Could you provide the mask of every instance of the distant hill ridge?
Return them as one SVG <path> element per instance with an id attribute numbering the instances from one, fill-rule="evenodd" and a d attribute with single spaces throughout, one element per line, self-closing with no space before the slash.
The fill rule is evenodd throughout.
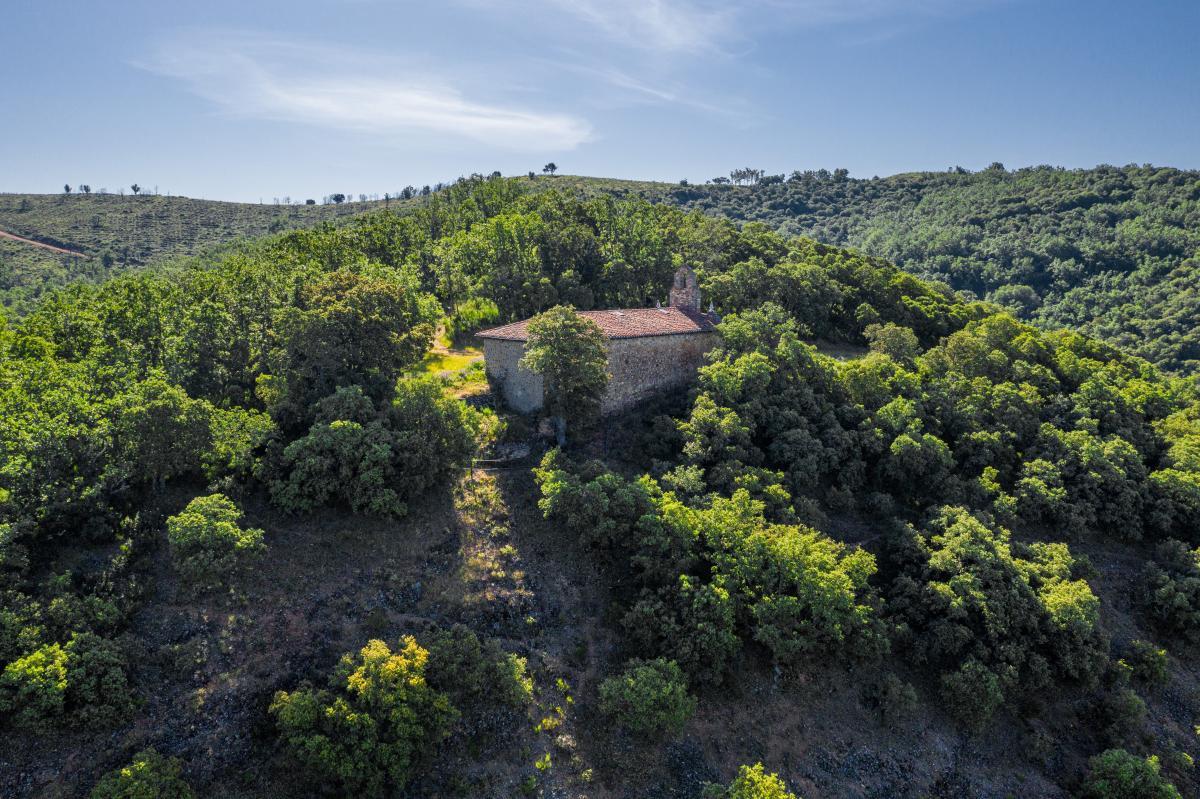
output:
<path id="1" fill-rule="evenodd" d="M 1047 326 L 1071 326 L 1117 344 L 1181 374 L 1200 370 L 1200 172 L 1145 165 L 1071 170 L 1046 166 L 1007 170 L 998 164 L 981 171 L 914 172 L 872 179 L 852 179 L 841 169 L 766 176 L 745 185 L 653 182 L 564 175 L 512 179 L 527 191 L 557 190 L 591 196 L 638 197 L 744 223 L 757 222 L 786 234 L 807 236 L 831 245 L 853 247 L 894 262 L 910 272 L 1002 304 L 1022 318 Z M 95 279 L 121 269 L 149 265 L 243 239 L 345 219 L 384 203 L 303 206 L 227 203 L 178 197 L 95 195 L 0 195 L 0 229 L 88 254 L 88 260 L 69 259 L 9 241 L 0 241 L 0 302 L 27 308 L 41 291 L 74 279 Z"/>

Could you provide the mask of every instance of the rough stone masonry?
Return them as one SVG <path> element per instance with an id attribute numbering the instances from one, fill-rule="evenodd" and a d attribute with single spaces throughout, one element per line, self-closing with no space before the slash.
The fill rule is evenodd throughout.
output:
<path id="1" fill-rule="evenodd" d="M 629 408 L 659 393 L 684 386 L 693 381 L 705 355 L 716 343 L 715 325 L 718 319 L 715 313 L 701 311 L 700 292 L 696 274 L 685 265 L 675 273 L 667 307 L 585 311 L 581 315 L 596 322 L 607 339 L 610 381 L 601 402 L 602 413 L 609 414 Z M 479 332 L 478 336 L 483 342 L 487 376 L 500 391 L 506 404 L 515 411 L 527 413 L 541 409 L 544 399 L 542 376 L 518 365 L 528 340 L 528 319 Z"/>

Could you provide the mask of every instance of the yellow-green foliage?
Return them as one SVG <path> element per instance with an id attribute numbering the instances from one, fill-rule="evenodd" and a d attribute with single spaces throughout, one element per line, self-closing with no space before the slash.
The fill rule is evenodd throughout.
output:
<path id="1" fill-rule="evenodd" d="M 631 638 L 650 655 L 672 658 L 693 678 L 718 682 L 745 637 L 760 642 L 782 663 L 817 654 L 871 655 L 879 652 L 883 642 L 869 581 L 875 570 L 874 557 L 862 550 L 849 549 L 814 530 L 799 525 L 772 523 L 765 518 L 766 504 L 741 488 L 730 497 L 712 497 L 707 507 L 692 507 L 648 478 L 632 483 L 589 466 L 577 475 L 553 452 L 536 472 L 543 496 L 539 504 L 545 514 L 621 559 L 625 557 L 634 568 L 642 591 L 624 619 Z"/>
<path id="2" fill-rule="evenodd" d="M 356 795 L 380 797 L 405 785 L 419 761 L 444 738 L 457 714 L 446 695 L 431 688 L 425 677 L 429 653 L 410 636 L 405 636 L 395 652 L 381 640 L 372 640 L 356 655 L 345 655 L 332 675 L 328 689 L 303 687 L 291 692 L 278 692 L 269 708 L 280 730 L 281 740 L 299 767 L 306 771 L 316 785 Z"/>
<path id="3" fill-rule="evenodd" d="M 757 763 L 752 766 L 740 766 L 738 775 L 728 786 L 712 785 L 707 786 L 704 792 L 704 799 L 797 799 L 796 795 L 788 791 L 786 784 L 775 774 L 766 772 L 762 763 Z"/>
<path id="4" fill-rule="evenodd" d="M 220 493 L 192 499 L 182 512 L 167 519 L 168 541 L 174 566 L 185 581 L 197 587 L 212 587 L 227 581 L 246 569 L 265 552 L 262 529 L 240 527 L 242 513 L 233 501 Z"/>
<path id="5" fill-rule="evenodd" d="M 0 711 L 18 726 L 33 730 L 46 730 L 61 719 L 64 713 L 67 687 L 67 653 L 58 643 L 40 648 L 8 664 L 0 677 Z"/>
<path id="6" fill-rule="evenodd" d="M 96 785 L 90 795 L 90 799 L 193 799 L 194 794 L 189 786 L 181 777 L 181 762 L 176 758 L 162 756 L 152 749 L 147 749 L 135 755 L 129 764 L 106 774 Z"/>
<path id="7" fill-rule="evenodd" d="M 114 643 L 90 633 L 74 633 L 65 646 L 56 643 L 44 645 L 8 664 L 0 675 L 0 712 L 20 727 L 44 732 L 58 724 L 69 723 L 91 728 L 108 726 L 127 717 L 134 705 L 126 673 L 126 662 Z"/>
<path id="8" fill-rule="evenodd" d="M 1154 756 L 1142 759 L 1122 749 L 1109 749 L 1089 761 L 1090 770 L 1080 792 L 1081 799 L 1182 799 L 1179 791 L 1161 775 L 1158 757 Z"/>

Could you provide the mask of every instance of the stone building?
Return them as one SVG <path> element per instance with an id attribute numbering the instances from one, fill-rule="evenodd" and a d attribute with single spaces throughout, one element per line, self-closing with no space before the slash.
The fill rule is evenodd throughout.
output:
<path id="1" fill-rule="evenodd" d="M 588 311 L 579 313 L 597 324 L 607 340 L 610 381 L 601 402 L 602 413 L 608 414 L 626 409 L 658 393 L 687 385 L 692 381 L 706 354 L 716 343 L 715 323 L 719 320 L 715 313 L 701 311 L 700 292 L 695 272 L 682 266 L 675 275 L 667 307 Z M 519 366 L 528 338 L 528 319 L 479 332 L 478 337 L 482 340 L 487 374 L 510 408 L 525 414 L 539 409 L 543 406 L 544 393 L 542 376 Z"/>

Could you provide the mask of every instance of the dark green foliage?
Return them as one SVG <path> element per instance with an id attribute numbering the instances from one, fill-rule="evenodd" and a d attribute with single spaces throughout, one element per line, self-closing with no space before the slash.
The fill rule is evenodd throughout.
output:
<path id="1" fill-rule="evenodd" d="M 138 753 L 129 764 L 104 775 L 90 793 L 90 799 L 192 799 L 195 795 L 187 783 L 181 777 L 181 762 L 176 758 L 162 756 L 151 748 Z"/>
<path id="2" fill-rule="evenodd" d="M 1058 680 L 1095 681 L 1105 660 L 1106 644 L 1098 625 L 1099 602 L 1086 582 L 1072 576 L 1073 561 L 1065 544 L 1014 545 L 1007 530 L 988 525 L 961 508 L 943 508 L 925 527 L 922 535 L 910 530 L 900 533 L 895 558 L 902 571 L 890 589 L 889 606 L 915 659 L 943 671 L 942 684 L 949 709 L 974 726 L 980 726 L 1012 695 L 1038 696 Z"/>
<path id="3" fill-rule="evenodd" d="M 1160 544 L 1155 551 L 1154 560 L 1145 566 L 1143 604 L 1150 618 L 1166 632 L 1181 636 L 1190 642 L 1200 641 L 1200 550 L 1192 550 L 1185 544 L 1176 540 L 1169 540 Z"/>
<path id="4" fill-rule="evenodd" d="M 617 724 L 637 734 L 648 735 L 674 734 L 679 732 L 696 709 L 696 700 L 688 692 L 687 682 L 682 671 L 674 661 L 659 658 L 652 660 L 631 660 L 625 666 L 621 674 L 605 679 L 599 687 L 600 709 Z"/>
<path id="5" fill-rule="evenodd" d="M 448 694 L 457 707 L 464 708 L 489 703 L 520 707 L 528 703 L 532 694 L 532 682 L 526 672 L 526 660 L 514 654 L 506 652 L 492 639 L 481 641 L 475 633 L 463 625 L 456 625 L 446 630 L 439 630 L 428 637 L 428 678 L 432 687 Z"/>
<path id="6" fill-rule="evenodd" d="M 391 402 L 377 413 L 374 403 L 357 388 L 345 389 L 315 405 L 316 422 L 305 436 L 290 443 L 278 456 L 277 477 L 270 484 L 272 498 L 280 507 L 293 512 L 303 512 L 327 505 L 344 505 L 359 513 L 398 517 L 407 514 L 407 503 L 440 482 L 451 470 L 464 464 L 474 450 L 477 415 L 460 402 L 446 397 L 436 381 L 407 379 L 398 382 Z"/>
<path id="7" fill-rule="evenodd" d="M 127 717 L 135 704 L 128 684 L 125 659 L 114 643 L 92 633 L 75 633 L 64 647 L 56 643 L 42 646 L 8 664 L 0 677 L 0 711 L 18 726 L 35 731 L 45 731 L 61 723 L 68 722 L 91 728 L 107 727 Z"/>
<path id="8" fill-rule="evenodd" d="M 301 287 L 297 302 L 279 318 L 281 345 L 273 358 L 276 362 L 275 373 L 282 384 L 272 405 L 276 417 L 286 423 L 310 419 L 311 406 L 343 386 L 358 386 L 377 404 L 390 398 L 397 374 L 406 366 L 420 360 L 430 346 L 439 312 L 435 298 L 419 291 L 417 283 L 408 273 L 376 269 L 361 273 L 337 270 Z"/>
<path id="9" fill-rule="evenodd" d="M 382 796 L 405 785 L 419 762 L 446 736 L 457 713 L 446 695 L 433 689 L 426 681 L 427 652 L 411 637 L 404 637 L 395 653 L 382 641 L 372 640 L 356 656 L 346 655 L 332 674 L 328 689 L 302 687 L 292 692 L 278 692 L 269 708 L 277 723 L 284 747 L 316 785 L 362 796 Z"/>
<path id="10" fill-rule="evenodd" d="M 1150 642 L 1142 640 L 1131 641 L 1127 652 L 1121 663 L 1127 666 L 1133 679 L 1149 686 L 1160 687 L 1166 685 L 1170 679 L 1170 670 L 1167 650 L 1161 648 Z"/>
<path id="11" fill-rule="evenodd" d="M 862 550 L 849 550 L 808 527 L 770 523 L 765 516 L 767 505 L 740 488 L 729 498 L 713 497 L 707 507 L 693 507 L 649 478 L 632 483 L 589 466 L 575 474 L 558 454 L 550 453 L 536 472 L 543 496 L 542 511 L 631 569 L 641 590 L 623 620 L 630 637 L 646 654 L 674 659 L 693 679 L 718 682 L 745 640 L 755 640 L 783 664 L 822 654 L 875 655 L 883 644 L 868 579 L 875 571 L 874 557 Z"/>
<path id="12" fill-rule="evenodd" d="M 115 274 L 151 265 L 160 267 L 173 258 L 197 254 L 215 246 L 259 237 L 285 229 L 316 226 L 326 221 L 360 214 L 374 204 L 321 205 L 238 203 L 156 195 L 125 196 L 97 191 L 67 196 L 6 194 L 0 200 L 0 229 L 83 253 L 84 258 L 71 258 L 16 242 L 0 242 L 0 304 L 28 310 L 38 297 L 62 285 L 82 279 L 102 280 Z"/>
<path id="13" fill-rule="evenodd" d="M 244 529 L 239 525 L 243 514 L 233 501 L 221 494 L 193 498 L 181 513 L 166 519 L 168 541 L 174 566 L 184 581 L 198 588 L 211 588 L 229 581 L 252 566 L 255 560 L 265 552 L 262 529 Z"/>
<path id="14" fill-rule="evenodd" d="M 935 279 L 1000 304 L 1021 317 L 1049 327 L 1072 326 L 1119 344 L 1166 368 L 1192 373 L 1200 366 L 1200 296 L 1197 292 L 1200 244 L 1200 212 L 1195 208 L 1197 172 L 1148 165 L 1069 170 L 1044 165 L 1022 169 L 909 173 L 870 179 L 841 178 L 826 170 L 794 172 L 786 181 L 748 186 L 670 186 L 666 184 L 631 184 L 633 193 L 690 210 L 763 224 L 784 234 L 809 236 L 828 245 L 847 246 L 896 263 L 913 274 Z M 585 183 L 583 188 L 593 192 L 601 189 Z"/>
<path id="15" fill-rule="evenodd" d="M 796 795 L 788 791 L 786 784 L 775 774 L 766 773 L 762 763 L 758 763 L 753 766 L 740 766 L 738 775 L 728 786 L 708 785 L 704 790 L 703 799 L 797 799 Z"/>
<path id="16" fill-rule="evenodd" d="M 1089 760 L 1089 772 L 1080 791 L 1080 799 L 1182 799 L 1179 791 L 1161 775 L 1159 761 L 1156 755 L 1143 759 L 1122 749 L 1109 749 Z"/>
<path id="17" fill-rule="evenodd" d="M 1098 713 L 1102 731 L 1106 739 L 1115 745 L 1134 739 L 1141 731 L 1144 725 L 1147 709 L 1145 702 L 1134 690 L 1118 683 L 1099 696 Z"/>
<path id="18" fill-rule="evenodd" d="M 883 722 L 892 723 L 905 718 L 913 713 L 917 706 L 918 699 L 915 687 L 904 681 L 894 673 L 889 672 L 879 681 L 869 686 L 865 698 L 878 710 Z"/>

